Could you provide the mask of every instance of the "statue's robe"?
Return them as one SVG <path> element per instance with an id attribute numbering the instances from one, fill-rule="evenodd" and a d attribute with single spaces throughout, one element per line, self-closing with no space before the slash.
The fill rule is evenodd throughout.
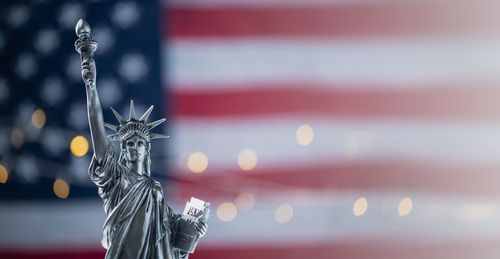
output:
<path id="1" fill-rule="evenodd" d="M 89 169 L 90 178 L 98 187 L 98 192 L 104 203 L 104 209 L 108 216 L 102 230 L 101 244 L 107 249 L 106 259 L 154 258 L 159 259 L 187 259 L 189 255 L 172 246 L 172 239 L 173 227 L 180 215 L 174 214 L 170 208 L 164 204 L 162 186 L 148 175 L 139 175 L 118 162 L 114 153 L 113 148 L 109 147 L 101 164 L 94 156 Z"/>

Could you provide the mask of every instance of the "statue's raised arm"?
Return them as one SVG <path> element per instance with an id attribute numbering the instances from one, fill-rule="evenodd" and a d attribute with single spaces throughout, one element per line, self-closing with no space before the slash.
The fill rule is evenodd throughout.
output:
<path id="1" fill-rule="evenodd" d="M 90 36 L 90 27 L 87 22 L 82 19 L 80 19 L 75 28 L 78 39 L 75 43 L 75 49 L 81 55 L 82 77 L 86 88 L 88 116 L 95 159 L 96 158 L 100 163 L 105 155 L 109 144 L 105 131 L 102 110 L 96 87 L 96 69 L 95 62 L 93 58 L 94 53 L 97 48 L 97 41 Z"/>

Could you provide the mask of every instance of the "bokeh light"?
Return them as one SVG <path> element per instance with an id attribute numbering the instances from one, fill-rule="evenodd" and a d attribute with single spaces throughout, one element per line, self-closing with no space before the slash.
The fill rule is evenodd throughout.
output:
<path id="1" fill-rule="evenodd" d="M 289 204 L 282 204 L 276 209 L 275 214 L 275 220 L 279 223 L 285 223 L 291 220 L 293 216 L 293 207 Z"/>
<path id="2" fill-rule="evenodd" d="M 359 216 L 364 215 L 368 207 L 367 199 L 364 197 L 360 197 L 354 202 L 353 209 L 353 213 L 355 216 Z"/>
<path id="3" fill-rule="evenodd" d="M 60 179 L 56 179 L 54 182 L 53 186 L 53 190 L 56 196 L 62 199 L 66 199 L 68 197 L 69 193 L 69 186 L 64 180 Z"/>
<path id="4" fill-rule="evenodd" d="M 23 132 L 19 129 L 18 128 L 14 128 L 11 134 L 11 142 L 12 146 L 16 149 L 20 149 L 22 146 L 24 142 L 24 136 Z"/>
<path id="5" fill-rule="evenodd" d="M 465 204 L 458 208 L 458 219 L 465 221 L 479 221 L 492 219 L 496 217 L 498 209 L 498 205 L 495 203 L 472 203 L 470 204 Z"/>
<path id="6" fill-rule="evenodd" d="M 236 198 L 235 202 L 238 209 L 242 211 L 247 211 L 252 209 L 255 204 L 255 199 L 253 195 L 249 193 L 242 193 Z"/>
<path id="7" fill-rule="evenodd" d="M 2 165 L 0 165 L 0 183 L 5 184 L 8 179 L 8 172 L 6 168 Z"/>
<path id="8" fill-rule="evenodd" d="M 237 209 L 235 205 L 233 203 L 229 202 L 225 202 L 221 204 L 220 204 L 217 209 L 217 216 L 221 221 L 226 222 L 232 221 L 236 216 L 237 214 Z"/>
<path id="9" fill-rule="evenodd" d="M 89 146 L 88 147 L 88 142 L 86 138 L 82 136 L 77 136 L 71 141 L 70 146 L 71 151 L 75 156 L 79 157 L 83 156 L 87 153 Z"/>
<path id="10" fill-rule="evenodd" d="M 39 129 L 43 127 L 45 125 L 46 121 L 46 116 L 45 112 L 41 109 L 37 109 L 32 115 L 32 123 L 34 127 Z"/>
<path id="11" fill-rule="evenodd" d="M 296 132 L 296 139 L 299 144 L 303 146 L 306 146 L 310 144 L 313 140 L 314 136 L 314 132 L 311 126 L 310 126 L 306 124 L 303 124 L 299 126 Z"/>
<path id="12" fill-rule="evenodd" d="M 208 157 L 202 152 L 194 152 L 189 156 L 187 164 L 190 171 L 194 173 L 201 173 L 207 169 L 208 165 Z"/>
<path id="13" fill-rule="evenodd" d="M 238 164 L 239 166 L 242 170 L 249 171 L 256 167 L 257 161 L 257 157 L 256 152 L 250 149 L 245 149 L 240 152 L 238 156 Z"/>
<path id="14" fill-rule="evenodd" d="M 400 216 L 405 216 L 409 214 L 412 210 L 413 206 L 411 198 L 407 197 L 406 197 L 399 202 L 398 208 L 398 212 Z"/>

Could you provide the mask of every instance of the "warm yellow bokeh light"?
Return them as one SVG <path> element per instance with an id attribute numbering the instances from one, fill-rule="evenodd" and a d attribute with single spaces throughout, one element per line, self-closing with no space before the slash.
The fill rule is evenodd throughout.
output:
<path id="1" fill-rule="evenodd" d="M 24 136 L 23 132 L 20 129 L 14 128 L 11 134 L 11 142 L 12 146 L 16 149 L 20 149 L 22 146 L 24 142 Z"/>
<path id="2" fill-rule="evenodd" d="M 69 193 L 69 186 L 64 180 L 58 179 L 54 182 L 53 186 L 53 190 L 56 196 L 62 199 L 66 199 L 68 197 Z"/>
<path id="3" fill-rule="evenodd" d="M 409 214 L 412 210 L 413 206 L 412 201 L 409 197 L 407 197 L 403 199 L 399 202 L 398 208 L 398 212 L 400 216 L 405 216 Z"/>
<path id="4" fill-rule="evenodd" d="M 2 165 L 0 165 L 0 183 L 4 184 L 7 181 L 8 177 L 8 172 L 6 168 Z"/>
<path id="5" fill-rule="evenodd" d="M 86 138 L 82 136 L 77 136 L 71 141 L 70 146 L 71 151 L 75 156 L 79 157 L 83 156 L 87 153 L 89 146 L 88 147 L 88 142 Z"/>
<path id="6" fill-rule="evenodd" d="M 237 213 L 237 209 L 235 205 L 233 203 L 229 202 L 225 202 L 218 206 L 217 211 L 217 217 L 222 221 L 227 222 L 231 221 L 236 217 Z"/>
<path id="7" fill-rule="evenodd" d="M 238 209 L 242 211 L 247 211 L 252 209 L 255 203 L 255 200 L 252 194 L 248 193 L 242 193 L 236 198 L 235 202 Z"/>
<path id="8" fill-rule="evenodd" d="M 238 164 L 241 169 L 247 171 L 251 170 L 256 167 L 257 161 L 257 157 L 256 152 L 250 149 L 245 149 L 240 152 L 238 156 Z"/>
<path id="9" fill-rule="evenodd" d="M 296 132 L 296 139 L 300 145 L 305 146 L 309 145 L 313 140 L 314 136 L 314 132 L 311 126 L 310 126 L 306 124 L 303 124 L 299 126 Z"/>
<path id="10" fill-rule="evenodd" d="M 34 127 L 39 129 L 43 127 L 46 122 L 46 116 L 45 112 L 41 109 L 37 109 L 32 115 L 32 123 Z"/>
<path id="11" fill-rule="evenodd" d="M 353 213 L 355 216 L 359 216 L 363 215 L 366 211 L 368 207 L 367 199 L 364 197 L 359 197 L 355 202 L 353 206 Z"/>
<path id="12" fill-rule="evenodd" d="M 189 156 L 187 164 L 190 171 L 194 173 L 201 173 L 207 169 L 208 165 L 208 159 L 206 155 L 204 153 L 200 152 L 194 152 Z"/>
<path id="13" fill-rule="evenodd" d="M 276 209 L 275 214 L 275 220 L 279 223 L 285 223 L 289 221 L 290 221 L 293 216 L 293 207 L 289 204 L 282 204 Z"/>

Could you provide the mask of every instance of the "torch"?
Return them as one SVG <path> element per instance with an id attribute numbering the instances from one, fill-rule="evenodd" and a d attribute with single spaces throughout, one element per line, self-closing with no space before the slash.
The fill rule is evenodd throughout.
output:
<path id="1" fill-rule="evenodd" d="M 84 19 L 80 19 L 77 24 L 75 28 L 76 33 L 78 38 L 75 43 L 75 49 L 80 55 L 82 63 L 82 77 L 87 87 L 91 89 L 95 88 L 96 74 L 96 70 L 95 63 L 93 57 L 95 52 L 97 48 L 97 42 L 90 34 L 91 30 L 89 25 Z"/>

